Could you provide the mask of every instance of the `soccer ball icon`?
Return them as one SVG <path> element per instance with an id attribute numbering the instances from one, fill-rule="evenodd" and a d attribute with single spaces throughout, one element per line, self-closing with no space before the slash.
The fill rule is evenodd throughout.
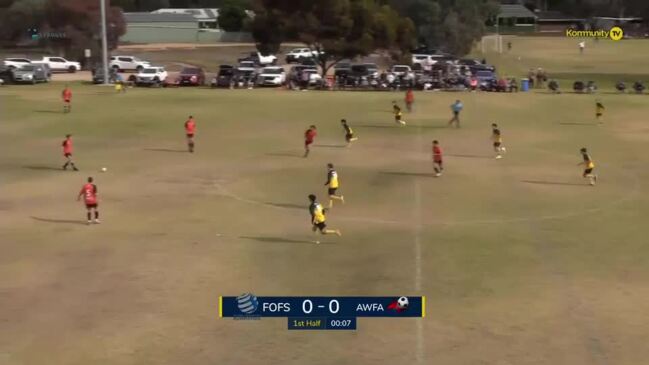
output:
<path id="1" fill-rule="evenodd" d="M 404 310 L 408 308 L 409 302 L 408 298 L 403 296 L 401 297 L 399 297 L 397 301 L 397 305 L 400 310 Z"/>

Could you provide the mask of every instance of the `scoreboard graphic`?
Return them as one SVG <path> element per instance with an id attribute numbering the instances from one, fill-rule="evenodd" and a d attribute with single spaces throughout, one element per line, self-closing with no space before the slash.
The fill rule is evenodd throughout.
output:
<path id="1" fill-rule="evenodd" d="M 219 297 L 219 317 L 231 318 L 242 320 L 251 320 L 269 317 L 280 318 L 287 318 L 287 329 L 292 330 L 357 330 L 357 317 L 410 318 L 415 317 L 423 318 L 426 314 L 425 306 L 426 302 L 425 296 L 396 296 L 374 297 L 325 297 L 321 296 L 307 297 L 282 297 L 276 296 L 258 297 L 250 293 L 245 293 L 239 296 L 225 296 Z"/>

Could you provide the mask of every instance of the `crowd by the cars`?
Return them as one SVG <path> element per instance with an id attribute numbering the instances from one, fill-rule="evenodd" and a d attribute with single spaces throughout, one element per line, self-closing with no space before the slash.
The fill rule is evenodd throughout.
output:
<path id="1" fill-rule="evenodd" d="M 526 78 L 519 80 L 513 77 L 499 77 L 494 66 L 488 64 L 485 59 L 459 58 L 449 54 L 425 48 L 413 50 L 409 64 L 395 64 L 383 70 L 374 62 L 354 62 L 347 60 L 336 62 L 324 78 L 317 61 L 325 52 L 303 47 L 290 50 L 284 54 L 285 65 L 278 65 L 278 57 L 274 55 L 264 55 L 259 52 L 243 53 L 234 64 L 221 64 L 215 73 L 210 73 L 198 66 L 186 66 L 173 76 L 163 67 L 130 55 L 114 55 L 109 58 L 108 75 L 104 75 L 103 67 L 92 68 L 92 81 L 97 84 L 104 83 L 107 77 L 109 83 L 137 86 L 158 87 L 207 86 L 214 88 L 226 88 L 285 87 L 292 90 L 319 89 L 338 90 L 398 90 L 409 89 L 432 90 L 514 92 L 520 89 L 547 87 L 550 92 L 559 94 L 560 90 L 557 80 L 550 80 L 546 72 L 540 68 L 536 70 L 531 69 Z M 82 69 L 80 63 L 60 57 L 43 57 L 39 60 L 15 57 L 5 59 L 0 67 L 0 83 L 22 83 L 33 84 L 50 81 L 53 72 L 75 72 Z M 571 87 L 575 93 L 595 93 L 598 86 L 592 81 L 575 81 Z M 644 83 L 637 81 L 629 89 L 636 93 L 643 93 L 645 89 Z M 618 82 L 614 87 L 621 92 L 627 92 L 626 83 Z"/>

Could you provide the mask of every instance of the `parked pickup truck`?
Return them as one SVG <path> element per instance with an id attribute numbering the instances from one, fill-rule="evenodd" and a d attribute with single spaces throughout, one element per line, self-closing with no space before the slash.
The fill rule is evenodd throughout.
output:
<path id="1" fill-rule="evenodd" d="M 43 57 L 40 62 L 48 64 L 50 69 L 52 72 L 61 71 L 66 71 L 72 73 L 81 70 L 81 66 L 79 62 L 69 61 L 64 58 L 60 57 Z"/>
<path id="2" fill-rule="evenodd" d="M 244 56 L 238 59 L 239 64 L 244 61 L 251 61 L 258 65 L 264 66 L 269 65 L 275 65 L 277 61 L 277 56 L 271 55 L 265 56 L 258 52 L 252 52 L 248 54 L 244 54 Z"/>

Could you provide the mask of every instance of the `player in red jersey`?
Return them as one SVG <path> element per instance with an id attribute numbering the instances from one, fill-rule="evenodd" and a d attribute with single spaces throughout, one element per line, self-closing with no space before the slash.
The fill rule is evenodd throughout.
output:
<path id="1" fill-rule="evenodd" d="M 443 160 L 442 155 L 443 153 L 438 141 L 434 140 L 432 144 L 433 144 L 432 148 L 433 158 L 433 164 L 435 172 L 435 176 L 438 177 L 442 175 L 443 167 Z"/>
<path id="2" fill-rule="evenodd" d="M 305 151 L 304 158 L 308 157 L 310 150 L 310 146 L 314 141 L 317 134 L 317 129 L 315 125 L 312 125 L 306 130 L 305 135 L 305 141 L 304 143 L 305 147 Z"/>
<path id="3" fill-rule="evenodd" d="M 194 136 L 196 128 L 196 124 L 194 118 L 190 115 L 188 119 L 184 124 L 185 128 L 186 135 L 188 147 L 189 152 L 192 153 L 194 152 Z"/>
<path id="4" fill-rule="evenodd" d="M 94 223 L 98 224 L 100 223 L 99 218 L 98 206 L 97 191 L 97 186 L 93 182 L 93 177 L 88 177 L 86 185 L 84 184 L 78 195 L 77 200 L 79 201 L 83 195 L 85 205 L 87 210 L 87 223 L 89 224 L 93 223 L 92 217 L 92 213 L 94 210 Z"/>
<path id="5" fill-rule="evenodd" d="M 71 136 L 70 134 L 66 134 L 66 138 L 62 143 L 63 151 L 63 155 L 66 159 L 66 161 L 62 168 L 64 169 L 62 170 L 67 170 L 68 165 L 70 165 L 74 171 L 78 171 L 73 161 L 72 160 L 73 146 Z"/>
<path id="6" fill-rule="evenodd" d="M 69 113 L 71 110 L 71 105 L 72 93 L 70 89 L 67 84 L 66 85 L 61 95 L 64 103 L 64 105 L 63 109 L 64 113 Z"/>

